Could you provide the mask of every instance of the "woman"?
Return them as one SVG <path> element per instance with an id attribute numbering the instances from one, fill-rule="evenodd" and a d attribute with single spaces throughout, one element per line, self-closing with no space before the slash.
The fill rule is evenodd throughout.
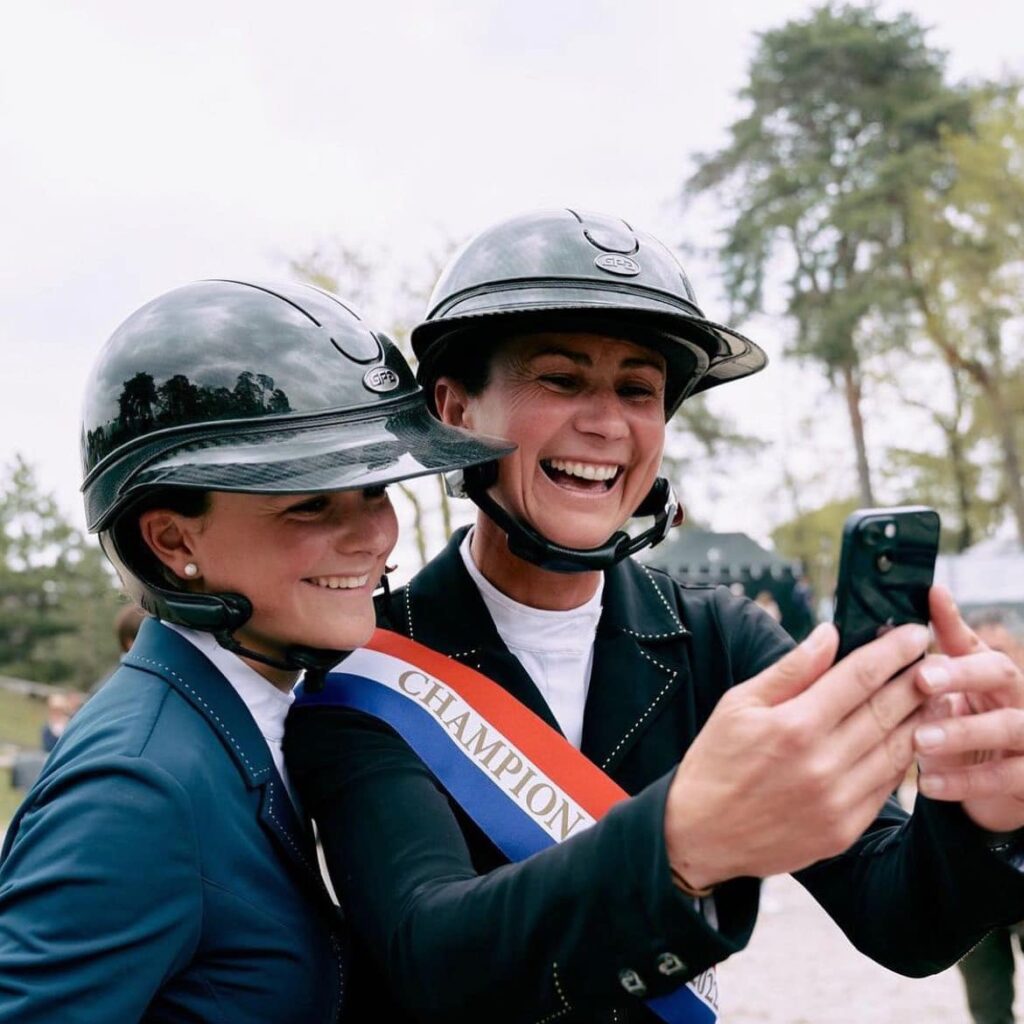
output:
<path id="1" fill-rule="evenodd" d="M 152 614 L 121 666 L 69 727 L 7 831 L 0 868 L 0 1021 L 33 1022 L 327 1022 L 343 1012 L 348 966 L 344 931 L 320 880 L 312 837 L 295 804 L 281 756 L 284 717 L 302 669 L 312 687 L 326 669 L 368 638 L 375 625 L 372 598 L 398 530 L 384 487 L 392 481 L 491 459 L 509 446 L 475 439 L 431 421 L 403 357 L 386 337 L 372 331 L 336 298 L 311 287 L 208 280 L 167 293 L 135 312 L 109 340 L 87 385 L 83 435 L 86 517 L 130 594 Z"/>
<path id="2" fill-rule="evenodd" d="M 668 484 L 657 479 L 667 420 L 688 395 L 759 370 L 765 357 L 751 341 L 704 318 L 678 262 L 654 239 L 610 218 L 558 211 L 528 215 L 488 229 L 463 248 L 444 272 L 413 342 L 427 395 L 443 422 L 506 437 L 519 447 L 498 465 L 465 472 L 462 487 L 480 508 L 475 523 L 393 597 L 387 613 L 391 628 L 447 656 L 403 673 L 399 686 L 443 727 L 438 749 L 460 754 L 455 773 L 403 719 L 365 712 L 332 677 L 323 696 L 299 703 L 290 716 L 286 746 L 293 777 L 323 836 L 328 864 L 355 933 L 386 982 L 368 982 L 368 1016 L 383 1016 L 389 990 L 416 1020 L 567 1021 L 712 1020 L 715 983 L 705 974 L 687 994 L 680 985 L 744 946 L 755 921 L 759 877 L 794 870 L 862 951 L 905 973 L 928 973 L 951 963 L 996 920 L 1012 920 L 1024 904 L 1024 883 L 1007 850 L 989 850 L 987 831 L 1009 831 L 1024 822 L 1012 799 L 970 811 L 925 800 L 911 822 L 887 797 L 911 760 L 924 670 L 899 671 L 924 652 L 928 631 L 910 626 L 894 630 L 833 668 L 836 634 L 826 625 L 797 649 L 763 612 L 722 588 L 687 588 L 627 557 L 663 536 L 678 515 Z M 587 774 L 580 752 L 631 796 L 588 830 L 559 809 L 525 746 L 511 747 L 526 708 L 536 734 L 555 729 L 563 735 L 542 750 L 558 779 Z M 504 798 L 493 786 L 479 802 L 462 780 L 492 777 L 531 811 L 555 809 L 544 823 L 568 838 L 519 862 L 487 806 Z M 457 661 L 479 670 L 519 702 L 501 704 L 484 731 L 456 699 L 466 675 Z M 963 686 L 1007 670 L 995 655 L 928 661 Z M 936 598 L 932 617 L 947 652 L 968 642 L 954 610 Z M 633 513 L 654 514 L 654 525 L 634 536 L 621 529 Z"/>

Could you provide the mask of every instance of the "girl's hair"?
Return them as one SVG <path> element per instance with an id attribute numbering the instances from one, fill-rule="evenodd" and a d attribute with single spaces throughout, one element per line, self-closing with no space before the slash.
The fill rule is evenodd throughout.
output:
<path id="1" fill-rule="evenodd" d="M 143 538 L 139 526 L 139 520 L 142 514 L 153 509 L 166 509 L 187 517 L 196 517 L 206 514 L 210 507 L 210 492 L 197 488 L 175 487 L 160 487 L 147 492 L 139 501 L 128 508 L 121 514 L 111 531 L 116 545 L 126 563 L 131 565 L 138 576 L 159 586 L 177 590 L 183 589 L 181 580 L 157 557 Z"/>

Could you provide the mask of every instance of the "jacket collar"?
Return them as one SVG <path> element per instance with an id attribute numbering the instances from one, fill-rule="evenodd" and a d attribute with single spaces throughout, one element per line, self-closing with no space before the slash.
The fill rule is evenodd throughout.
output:
<path id="1" fill-rule="evenodd" d="M 500 637 L 479 591 L 466 569 L 458 550 L 469 528 L 461 528 L 455 532 L 442 552 L 427 564 L 394 599 L 399 605 L 397 612 L 411 638 L 435 650 L 468 664 L 493 680 L 500 681 L 504 688 L 552 727 L 561 731 L 558 723 L 540 692 L 519 661 L 506 647 Z"/>
<path id="2" fill-rule="evenodd" d="M 676 611 L 671 580 L 628 558 L 606 572 L 601 619 L 598 626 L 591 679 L 584 716 L 582 752 L 608 772 L 628 753 L 683 681 L 687 671 L 672 644 L 690 633 Z M 464 566 L 459 549 L 467 529 L 457 530 L 443 551 L 394 596 L 396 618 L 405 622 L 405 631 L 414 640 L 468 664 L 495 680 L 548 724 L 560 728 L 543 697 L 516 657 L 504 646 L 478 590 Z"/>
<path id="3" fill-rule="evenodd" d="M 225 676 L 187 639 L 153 619 L 147 619 L 142 625 L 132 648 L 122 659 L 124 664 L 160 677 L 198 713 L 222 742 L 248 788 L 261 790 L 259 818 L 288 860 L 319 883 L 319 873 L 310 836 L 298 816 L 274 763 L 267 743 L 243 700 Z"/>

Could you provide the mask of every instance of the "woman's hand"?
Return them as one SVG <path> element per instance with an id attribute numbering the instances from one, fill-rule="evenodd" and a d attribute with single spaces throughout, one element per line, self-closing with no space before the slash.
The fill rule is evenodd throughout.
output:
<path id="1" fill-rule="evenodd" d="M 917 669 L 917 685 L 929 698 L 924 723 L 915 731 L 914 742 L 919 755 L 919 791 L 932 799 L 961 802 L 965 812 L 978 826 L 994 832 L 1008 832 L 1024 827 L 1024 672 L 1007 655 L 990 649 L 963 621 L 947 589 L 933 586 L 930 601 L 932 625 L 943 658 L 930 658 Z"/>
<path id="2" fill-rule="evenodd" d="M 669 863 L 693 891 L 742 875 L 760 877 L 793 871 L 847 849 L 871 823 L 914 759 L 913 733 L 925 696 L 917 689 L 915 661 L 923 654 L 930 638 L 925 626 L 900 626 L 833 665 L 839 637 L 833 625 L 822 625 L 803 643 L 758 676 L 729 690 L 721 699 L 678 768 L 669 791 L 664 822 Z"/>

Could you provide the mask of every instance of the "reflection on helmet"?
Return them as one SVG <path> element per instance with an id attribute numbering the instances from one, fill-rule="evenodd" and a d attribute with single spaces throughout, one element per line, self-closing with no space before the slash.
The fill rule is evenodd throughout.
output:
<path id="1" fill-rule="evenodd" d="M 292 409 L 287 394 L 276 386 L 272 376 L 243 369 L 238 375 L 232 388 L 198 384 L 184 374 L 177 374 L 167 379 L 158 387 L 152 373 L 140 371 L 123 383 L 117 402 L 117 412 L 107 422 L 87 431 L 84 439 L 86 461 L 93 465 L 128 441 L 161 428 L 221 419 L 246 419 L 259 416 L 290 413 Z"/>
<path id="2" fill-rule="evenodd" d="M 412 332 L 413 348 L 420 362 L 419 378 L 431 400 L 434 381 L 445 371 L 457 374 L 460 346 L 489 347 L 508 334 L 535 331 L 580 330 L 628 338 L 655 348 L 667 357 L 669 373 L 665 413 L 670 417 L 686 396 L 761 370 L 767 361 L 762 349 L 736 331 L 705 319 L 689 281 L 674 255 L 658 240 L 615 218 L 572 210 L 538 211 L 497 224 L 474 237 L 455 255 L 441 275 L 428 304 L 427 316 Z"/>

